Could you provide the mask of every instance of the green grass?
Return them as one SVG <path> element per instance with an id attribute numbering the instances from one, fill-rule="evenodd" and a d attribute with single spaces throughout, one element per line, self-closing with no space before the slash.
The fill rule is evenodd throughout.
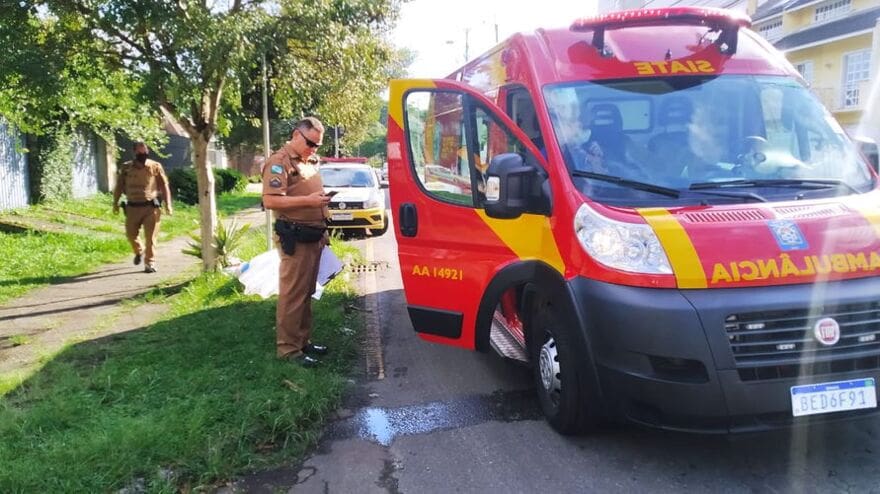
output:
<path id="1" fill-rule="evenodd" d="M 277 360 L 274 354 L 274 299 L 267 300 L 241 295 L 239 282 L 216 272 L 199 276 L 172 299 L 166 319 L 146 329 L 70 346 L 19 385 L 21 377 L 9 376 L 2 384 L 15 387 L 0 399 L 0 492 L 109 492 L 131 485 L 141 478 L 149 492 L 205 489 L 242 472 L 271 467 L 298 457 L 316 440 L 322 419 L 338 405 L 358 337 L 337 330 L 343 326 L 358 327 L 360 323 L 342 312 L 356 298 L 341 278 L 333 281 L 320 301 L 314 304 L 315 340 L 330 345 L 333 351 L 320 369 L 308 370 Z M 262 251 L 262 236 L 250 235 L 246 253 Z"/>
<path id="2" fill-rule="evenodd" d="M 227 215 L 246 208 L 259 206 L 261 199 L 261 194 L 257 193 L 241 192 L 242 193 L 224 194 L 218 197 L 218 211 L 222 214 Z"/>
<path id="3" fill-rule="evenodd" d="M 0 283 L 0 303 L 21 295 L 29 290 L 39 286 L 60 281 L 67 277 L 83 274 L 101 264 L 116 261 L 131 250 L 124 237 L 110 238 L 62 233 L 42 233 L 32 232 L 12 234 L 0 232 Z"/>
<path id="4" fill-rule="evenodd" d="M 0 213 L 0 216 L 15 218 L 32 218 L 74 226 L 87 231 L 79 233 L 46 233 L 42 232 L 0 233 L 0 303 L 19 296 L 34 288 L 90 272 L 102 264 L 117 261 L 130 254 L 130 248 L 124 236 L 124 219 L 121 213 L 115 216 L 112 212 L 112 197 L 108 194 L 99 194 L 88 198 L 56 202 Z M 173 215 L 163 217 L 160 228 L 160 241 L 164 242 L 189 232 L 198 227 L 198 211 L 196 207 L 177 203 Z M 259 195 L 250 193 L 223 194 L 218 197 L 218 211 L 227 214 L 259 204 Z M 99 234 L 88 234 L 89 229 Z"/>
<path id="5" fill-rule="evenodd" d="M 14 346 L 20 346 L 29 344 L 31 340 L 27 335 L 15 335 L 9 338 L 10 343 Z"/>

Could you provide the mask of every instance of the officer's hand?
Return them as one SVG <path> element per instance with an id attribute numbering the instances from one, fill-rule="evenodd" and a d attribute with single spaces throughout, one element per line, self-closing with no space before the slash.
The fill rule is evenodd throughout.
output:
<path id="1" fill-rule="evenodd" d="M 310 205 L 314 207 L 320 207 L 329 204 L 330 200 L 330 196 L 326 196 L 322 191 L 318 191 L 320 192 L 315 192 L 307 196 L 310 200 Z"/>
<path id="2" fill-rule="evenodd" d="M 114 204 L 112 210 L 113 214 L 118 214 L 120 209 L 118 204 Z"/>
<path id="3" fill-rule="evenodd" d="M 173 214 L 173 209 L 170 205 L 166 205 L 165 208 L 165 212 L 168 216 L 172 216 Z"/>

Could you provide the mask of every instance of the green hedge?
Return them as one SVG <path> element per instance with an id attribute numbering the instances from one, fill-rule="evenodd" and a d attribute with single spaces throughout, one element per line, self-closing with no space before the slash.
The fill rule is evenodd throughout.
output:
<path id="1" fill-rule="evenodd" d="M 214 172 L 216 180 L 216 185 L 221 193 L 230 192 L 243 192 L 246 188 L 248 181 L 247 176 L 235 169 L 215 169 Z"/>
<path id="2" fill-rule="evenodd" d="M 198 192 L 196 171 L 192 168 L 179 168 L 171 170 L 168 174 L 169 184 L 173 200 L 187 204 L 194 205 L 198 203 Z"/>
<path id="3" fill-rule="evenodd" d="M 41 202 L 71 199 L 73 190 L 73 165 L 72 160 L 76 153 L 76 142 L 78 138 L 74 130 L 61 125 L 52 132 L 47 134 L 39 139 L 39 151 L 35 165 L 33 180 L 37 183 L 38 199 Z"/>
<path id="4" fill-rule="evenodd" d="M 196 171 L 192 168 L 180 168 L 170 171 L 168 174 L 172 196 L 176 201 L 180 201 L 184 203 L 194 205 L 198 203 L 198 192 Z M 239 171 L 232 169 L 214 169 L 215 181 L 215 192 L 219 193 L 234 192 L 241 192 L 245 190 L 248 182 L 247 177 Z"/>

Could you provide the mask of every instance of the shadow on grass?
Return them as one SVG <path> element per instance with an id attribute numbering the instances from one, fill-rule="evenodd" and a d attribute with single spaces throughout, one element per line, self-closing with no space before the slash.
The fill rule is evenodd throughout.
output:
<path id="1" fill-rule="evenodd" d="M 243 194 L 225 195 L 225 194 L 218 197 L 217 206 L 218 212 L 225 215 L 230 215 L 245 209 L 259 206 L 261 202 L 261 196 L 258 194 L 253 194 L 241 193 Z"/>
<path id="2" fill-rule="evenodd" d="M 274 301 L 238 296 L 230 303 L 171 318 L 146 328 L 77 344 L 59 354 L 35 375 L 0 399 L 0 492 L 106 491 L 120 489 L 142 479 L 149 490 L 176 489 L 210 485 L 246 471 L 268 467 L 300 454 L 315 441 L 322 418 L 336 406 L 347 383 L 345 376 L 355 352 L 356 334 L 339 329 L 352 323 L 343 312 L 354 300 L 354 296 L 328 292 L 314 307 L 316 340 L 327 344 L 334 350 L 319 369 L 303 369 L 275 358 Z M 204 298 L 207 305 L 228 301 L 236 292 L 236 281 L 229 281 Z"/>
<path id="3" fill-rule="evenodd" d="M 25 315 L 17 313 L 6 316 L 0 316 L 1 321 L 42 316 L 105 306 L 112 306 L 124 302 L 143 302 L 173 295 L 182 291 L 193 280 L 187 280 L 175 284 L 157 287 L 152 286 L 145 289 L 137 289 L 121 290 L 112 287 L 109 293 L 92 294 L 80 297 L 58 298 L 33 304 L 16 304 L 13 309 L 17 311 L 28 307 L 39 307 L 43 310 L 28 311 Z M 91 302 L 86 302 L 70 305 L 78 300 L 82 301 L 95 300 Z"/>
<path id="4" fill-rule="evenodd" d="M 81 275 L 67 276 L 51 276 L 31 277 L 11 279 L 0 279 L 0 286 L 22 285 L 33 284 L 63 284 L 94 280 L 129 275 L 133 272 L 129 266 L 120 268 L 106 270 L 100 273 L 93 273 Z"/>

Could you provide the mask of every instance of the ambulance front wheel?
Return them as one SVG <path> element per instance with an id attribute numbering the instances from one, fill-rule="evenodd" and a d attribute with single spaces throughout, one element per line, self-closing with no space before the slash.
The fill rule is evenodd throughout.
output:
<path id="1" fill-rule="evenodd" d="M 600 424 L 600 406 L 598 394 L 589 386 L 595 380 L 588 365 L 589 359 L 585 350 L 572 335 L 572 329 L 563 323 L 565 319 L 555 311 L 562 310 L 549 304 L 545 304 L 535 313 L 530 342 L 530 357 L 538 398 L 544 415 L 553 428 L 564 435 L 585 433 L 594 429 Z"/>

